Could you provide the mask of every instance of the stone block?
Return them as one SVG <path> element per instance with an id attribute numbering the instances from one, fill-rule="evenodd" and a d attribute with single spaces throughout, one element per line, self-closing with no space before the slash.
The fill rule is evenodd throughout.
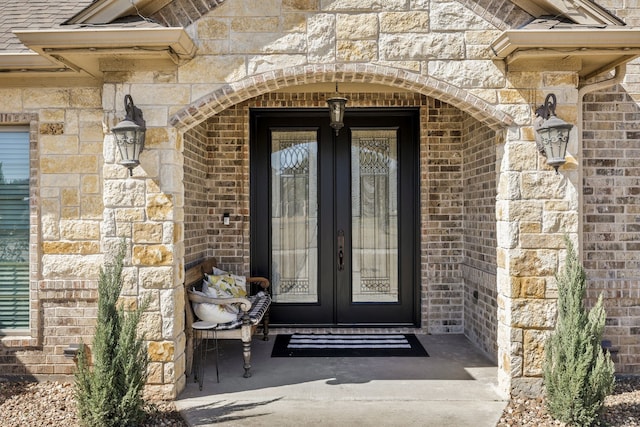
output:
<path id="1" fill-rule="evenodd" d="M 144 312 L 142 315 L 137 329 L 140 335 L 144 334 L 144 338 L 148 340 L 162 340 L 162 316 L 157 312 Z M 167 361 L 161 356 L 153 357 L 155 356 L 149 354 L 151 360 L 156 361 Z M 158 353 L 166 355 L 164 352 L 165 344 L 159 344 L 159 348 Z"/>
<path id="2" fill-rule="evenodd" d="M 360 11 L 397 11 L 406 10 L 407 4 L 406 0 L 327 0 L 321 0 L 321 10 L 326 11 L 347 11 L 351 12 Z"/>
<path id="3" fill-rule="evenodd" d="M 315 11 L 319 10 L 320 0 L 282 0 L 282 10 L 286 12 L 293 10 L 294 11 Z"/>
<path id="4" fill-rule="evenodd" d="M 309 62 L 314 63 L 326 63 L 335 61 L 336 23 L 336 17 L 332 14 L 317 14 L 308 18 L 307 27 L 307 54 Z"/>
<path id="5" fill-rule="evenodd" d="M 377 42 L 372 40 L 339 40 L 336 47 L 337 53 L 337 60 L 345 62 L 368 62 L 377 60 L 378 48 Z"/>
<path id="6" fill-rule="evenodd" d="M 89 280 L 98 278 L 98 273 L 103 263 L 103 256 L 98 254 L 88 255 L 43 254 L 42 259 L 42 277 L 46 279 L 76 279 Z"/>
<path id="7" fill-rule="evenodd" d="M 88 255 L 100 253 L 100 244 L 97 242 L 65 242 L 61 241 L 55 242 L 50 242 L 46 241 L 42 243 L 42 250 L 44 254 L 71 255 Z"/>
<path id="8" fill-rule="evenodd" d="M 228 20 L 204 16 L 196 22 L 197 40 L 208 39 L 229 39 L 229 24 Z"/>
<path id="9" fill-rule="evenodd" d="M 512 309 L 512 327 L 527 329 L 552 329 L 555 325 L 557 309 L 555 300 L 545 299 L 514 299 Z"/>
<path id="10" fill-rule="evenodd" d="M 493 30 L 496 28 L 476 13 L 456 2 L 432 2 L 429 15 L 431 28 L 432 31 L 455 31 L 478 30 L 482 29 Z"/>
<path id="11" fill-rule="evenodd" d="M 62 174 L 77 173 L 81 174 L 96 173 L 98 172 L 99 158 L 95 155 L 66 155 L 62 156 L 54 156 L 42 157 L 40 160 L 40 169 L 42 173 L 49 174 Z"/>
<path id="12" fill-rule="evenodd" d="M 0 99 L 2 99 L 3 111 L 12 111 L 16 112 L 23 111 L 23 98 L 22 89 L 14 88 L 8 88 L 0 88 Z M 41 112 L 40 110 L 41 120 L 46 120 L 42 110 Z M 59 116 L 54 116 L 50 119 L 55 120 L 59 120 Z M 46 110 L 49 111 L 64 111 L 62 110 Z"/>
<path id="13" fill-rule="evenodd" d="M 463 36 L 459 34 L 439 33 L 431 33 L 427 34 L 381 34 L 379 41 L 380 47 L 380 60 L 405 60 L 452 59 L 463 59 L 465 53 Z M 474 69 L 474 77 L 464 70 L 465 64 L 451 61 L 429 61 L 429 75 L 457 84 L 464 79 L 461 75 L 468 77 L 474 81 L 491 79 L 491 75 L 498 75 L 494 67 L 484 67 L 488 73 L 485 78 L 480 70 Z M 454 81 L 446 79 L 447 75 L 455 77 Z M 477 83 L 475 87 L 485 86 Z M 474 68 L 480 65 L 474 63 Z M 492 64 L 488 61 L 487 65 Z M 499 77 L 504 80 L 503 76 Z"/>
<path id="14" fill-rule="evenodd" d="M 567 191 L 567 180 L 558 179 L 558 177 L 554 172 L 550 171 L 548 172 L 539 172 L 523 173 L 522 178 L 522 197 L 526 199 L 561 199 L 565 198 Z"/>
<path id="15" fill-rule="evenodd" d="M 147 382 L 149 384 L 164 384 L 163 377 L 163 363 L 159 362 L 149 362 L 147 372 L 148 373 Z"/>
<path id="16" fill-rule="evenodd" d="M 170 249 L 170 248 L 164 245 L 134 245 L 132 253 L 132 262 L 134 265 L 149 266 L 154 266 L 169 265 L 173 263 L 173 254 Z"/>
<path id="17" fill-rule="evenodd" d="M 60 237 L 64 240 L 97 240 L 100 236 L 100 224 L 95 221 L 74 221 L 62 220 L 60 223 Z"/>
<path id="18" fill-rule="evenodd" d="M 153 221 L 171 220 L 173 217 L 173 209 L 174 207 L 172 201 L 173 196 L 170 194 L 165 194 L 162 193 L 158 194 L 152 194 L 147 196 L 146 209 L 148 220 Z"/>
<path id="19" fill-rule="evenodd" d="M 391 33 L 424 33 L 429 32 L 429 13 L 424 11 L 408 11 L 406 12 L 385 12 L 381 13 L 379 18 L 380 22 L 380 32 Z"/>
<path id="20" fill-rule="evenodd" d="M 524 341 L 523 345 L 524 349 L 524 354 L 523 375 L 526 377 L 540 377 L 543 373 L 544 351 L 546 341 L 550 335 L 551 331 L 547 330 L 529 330 L 524 330 Z"/>
<path id="21" fill-rule="evenodd" d="M 290 32 L 300 32 L 307 33 L 307 16 L 303 13 L 288 13 L 282 17 L 282 21 L 283 31 Z"/>
<path id="22" fill-rule="evenodd" d="M 434 53 L 428 59 L 438 59 L 428 62 L 428 73 L 429 75 L 462 88 L 502 88 L 505 84 L 505 79 L 503 74 L 495 67 L 491 61 L 481 60 L 451 61 L 457 59 L 463 59 L 465 51 L 463 47 L 464 41 L 457 38 L 458 34 L 445 37 L 436 43 L 449 43 L 445 49 L 440 52 L 429 47 L 425 47 L 428 51 Z"/>
<path id="23" fill-rule="evenodd" d="M 190 91 L 188 85 L 164 84 L 139 84 L 131 86 L 131 95 L 137 106 L 141 108 L 145 117 L 147 116 L 146 112 L 145 105 L 163 105 L 188 104 L 190 100 Z M 153 125 L 147 122 L 147 126 Z M 187 65 L 193 62 L 191 60 Z"/>
<path id="24" fill-rule="evenodd" d="M 528 250 L 513 250 L 509 251 L 509 271 L 512 276 L 526 277 L 527 276 L 552 276 L 557 272 L 558 258 L 558 251 L 542 249 L 539 250 L 533 249 Z"/>
<path id="25" fill-rule="evenodd" d="M 174 343 L 170 341 L 151 341 L 148 345 L 148 352 L 150 360 L 156 362 L 172 362 L 174 354 Z"/>
<path id="26" fill-rule="evenodd" d="M 104 203 L 105 207 L 140 207 L 145 206 L 144 185 L 143 181 L 135 179 L 127 179 L 123 180 L 105 180 L 104 185 Z"/>
<path id="27" fill-rule="evenodd" d="M 23 104 L 25 109 L 55 108 L 60 108 L 69 107 L 70 103 L 70 97 L 69 90 L 65 89 L 35 87 L 33 88 L 28 88 L 24 89 Z"/>
<path id="28" fill-rule="evenodd" d="M 280 23 L 280 19 L 277 17 L 239 17 L 231 19 L 231 31 L 235 33 L 271 33 L 279 29 Z M 236 34 L 234 34 L 234 39 L 235 41 Z"/>
<path id="29" fill-rule="evenodd" d="M 160 223 L 133 223 L 133 243 L 162 243 L 163 229 L 163 225 Z"/>
<path id="30" fill-rule="evenodd" d="M 72 108 L 80 108 L 84 109 L 101 108 L 102 106 L 102 91 L 98 88 L 84 88 L 74 88 L 70 89 L 70 103 Z"/>
<path id="31" fill-rule="evenodd" d="M 246 76 L 246 66 L 244 56 L 218 55 L 211 55 L 209 56 L 198 56 L 179 68 L 178 79 L 180 83 L 225 83 L 240 80 Z"/>
<path id="32" fill-rule="evenodd" d="M 368 40 L 377 39 L 379 30 L 378 23 L 378 14 L 368 13 L 370 14 L 338 14 L 336 20 L 336 32 L 338 40 Z"/>
<path id="33" fill-rule="evenodd" d="M 565 248 L 564 239 L 564 234 L 553 234 L 549 233 L 539 234 L 526 234 L 524 233 L 520 235 L 520 247 L 524 249 L 539 249 L 543 248 L 554 249 L 561 249 Z"/>
<path id="34" fill-rule="evenodd" d="M 307 56 L 302 54 L 272 54 L 270 55 L 257 55 L 249 57 L 247 67 L 249 74 L 258 74 L 281 69 L 294 67 L 300 65 L 306 64 L 307 60 Z"/>

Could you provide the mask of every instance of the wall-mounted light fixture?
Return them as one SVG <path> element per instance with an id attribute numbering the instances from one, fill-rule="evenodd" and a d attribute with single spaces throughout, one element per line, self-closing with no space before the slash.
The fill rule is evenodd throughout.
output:
<path id="1" fill-rule="evenodd" d="M 344 125 L 343 121 L 346 103 L 347 103 L 347 99 L 339 95 L 338 90 L 338 84 L 336 81 L 336 91 L 335 95 L 326 100 L 329 107 L 330 119 L 331 120 L 330 125 L 335 130 L 336 136 L 338 135 L 340 130 Z"/>
<path id="2" fill-rule="evenodd" d="M 124 119 L 111 129 L 114 136 L 121 155 L 121 160 L 119 163 L 129 169 L 130 176 L 132 176 L 132 169 L 140 164 L 139 157 L 144 147 L 146 129 L 142 111 L 134 105 L 131 95 L 124 95 L 125 107 L 126 115 Z"/>
<path id="3" fill-rule="evenodd" d="M 544 104 L 536 109 L 536 115 L 543 120 L 535 126 L 537 135 L 536 141 L 539 151 L 546 156 L 548 165 L 553 166 L 558 175 L 558 168 L 566 162 L 566 152 L 569 139 L 569 135 L 573 125 L 557 117 L 555 113 L 557 102 L 555 94 L 551 93 L 546 96 Z"/>

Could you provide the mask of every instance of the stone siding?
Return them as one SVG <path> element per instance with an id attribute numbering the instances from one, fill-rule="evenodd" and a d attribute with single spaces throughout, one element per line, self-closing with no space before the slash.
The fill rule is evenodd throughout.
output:
<path id="1" fill-rule="evenodd" d="M 558 94 L 558 115 L 574 124 L 578 118 L 578 77 L 574 69 L 543 72 L 507 70 L 492 61 L 491 43 L 505 29 L 520 27 L 532 18 L 512 3 L 499 1 L 355 0 L 225 0 L 205 1 L 177 0 L 156 15 L 162 22 L 186 26 L 199 49 L 194 59 L 160 69 L 143 61 L 103 60 L 101 64 L 104 79 L 98 87 L 21 87 L 0 87 L 0 122 L 30 125 L 32 150 L 31 330 L 23 336 L 2 337 L 2 367 L 28 373 L 70 373 L 74 365 L 60 357 L 63 347 L 91 335 L 99 267 L 124 236 L 129 244 L 123 301 L 133 306 L 142 295 L 152 295 L 152 304 L 144 319 L 152 361 L 149 380 L 151 391 L 171 399 L 184 387 L 184 266 L 206 256 L 217 256 L 221 267 L 237 273 L 249 273 L 249 107 L 322 107 L 335 82 L 358 88 L 342 91 L 353 107 L 420 106 L 421 240 L 420 266 L 423 331 L 435 333 L 465 333 L 489 355 L 498 355 L 500 389 L 506 392 L 540 385 L 543 342 L 555 323 L 555 273 L 563 263 L 565 234 L 578 242 L 579 219 L 583 220 L 585 259 L 590 275 L 590 297 L 606 289 L 610 314 L 606 333 L 619 349 L 619 365 L 624 372 L 637 372 L 637 275 L 636 254 L 636 163 L 638 63 L 631 64 L 625 83 L 627 94 L 605 91 L 586 98 L 583 173 L 568 163 L 557 176 L 535 148 L 531 113 L 549 91 Z M 123 117 L 121 99 L 130 93 L 147 120 L 147 144 L 132 178 L 120 164 L 110 128 Z M 610 0 L 610 7 L 631 20 L 636 19 L 619 0 Z M 575 133 L 569 146 L 572 154 L 580 153 Z M 229 226 L 221 225 L 224 212 L 232 218 Z M 580 206 L 580 190 L 585 189 L 584 206 Z"/>

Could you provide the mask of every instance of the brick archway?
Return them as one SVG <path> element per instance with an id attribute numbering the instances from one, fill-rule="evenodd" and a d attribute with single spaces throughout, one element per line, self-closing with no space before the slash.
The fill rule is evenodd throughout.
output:
<path id="1" fill-rule="evenodd" d="M 514 121 L 512 117 L 490 104 L 467 91 L 451 84 L 429 76 L 425 76 L 405 70 L 373 64 L 329 64 L 325 65 L 311 65 L 294 67 L 271 71 L 249 77 L 242 80 L 224 85 L 180 110 L 170 118 L 170 124 L 179 130 L 183 131 L 232 106 L 251 98 L 282 88 L 299 85 L 327 82 L 344 82 L 377 84 L 389 86 L 418 93 L 438 99 L 456 107 L 496 130 L 512 125 Z"/>

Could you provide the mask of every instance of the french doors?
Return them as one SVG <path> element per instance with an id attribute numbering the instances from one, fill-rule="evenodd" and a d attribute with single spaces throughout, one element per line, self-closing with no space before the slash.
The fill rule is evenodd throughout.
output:
<path id="1" fill-rule="evenodd" d="M 418 226 L 418 118 L 416 109 L 369 109 L 347 110 L 345 126 L 337 135 L 330 125 L 327 109 L 256 109 L 251 111 L 251 273 L 265 275 L 271 279 L 273 300 L 270 322 L 282 325 L 358 325 L 383 326 L 416 324 L 419 312 L 419 298 L 417 282 Z"/>

